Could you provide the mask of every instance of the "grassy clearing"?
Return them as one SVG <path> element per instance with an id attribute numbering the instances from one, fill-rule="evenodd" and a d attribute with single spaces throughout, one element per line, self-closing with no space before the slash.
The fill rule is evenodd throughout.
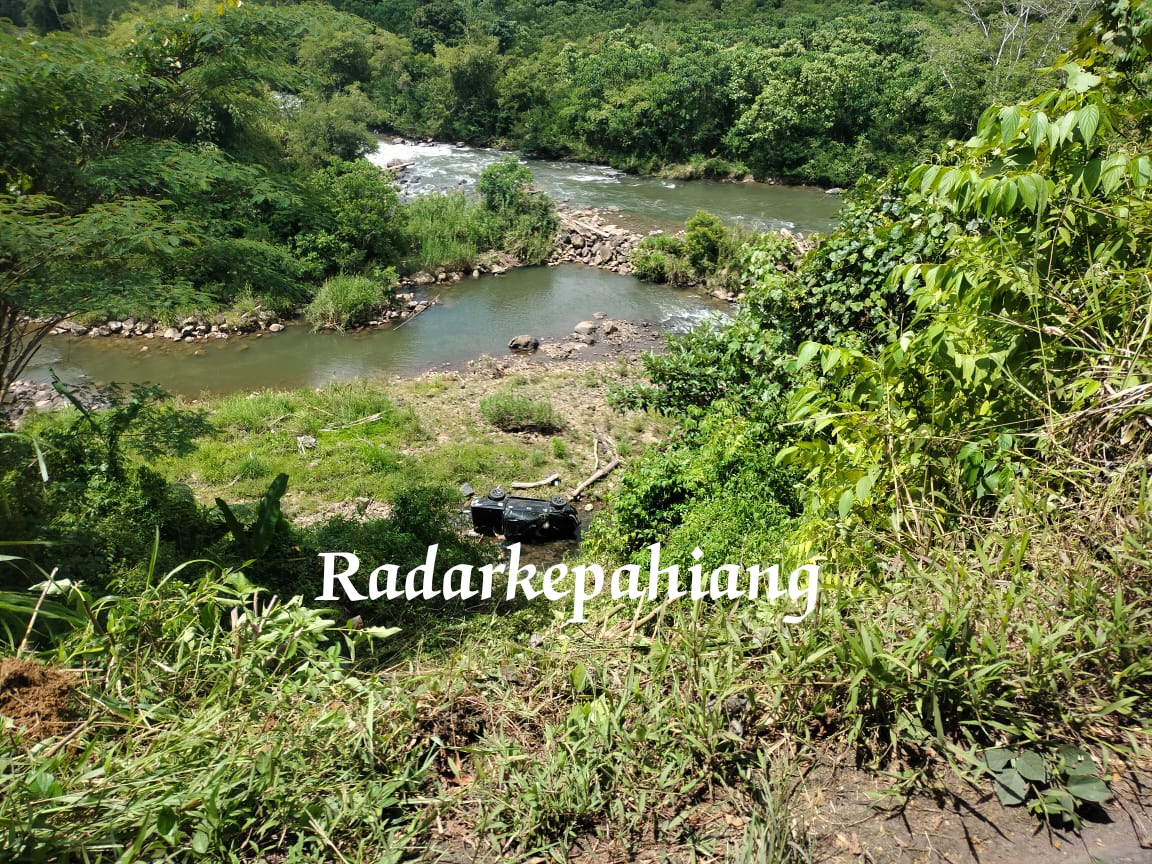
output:
<path id="1" fill-rule="evenodd" d="M 167 457 L 156 465 L 167 478 L 189 484 L 206 504 L 225 489 L 227 500 L 259 498 L 271 477 L 283 471 L 291 477 L 285 504 L 288 513 L 308 513 L 331 503 L 359 497 L 390 499 L 396 491 L 417 480 L 454 487 L 470 481 L 476 489 L 559 473 L 568 489 L 593 470 L 593 427 L 603 409 L 607 384 L 600 374 L 595 387 L 584 387 L 586 373 L 570 370 L 538 371 L 528 368 L 521 376 L 517 398 L 552 408 L 548 433 L 534 426 L 535 433 L 494 432 L 485 418 L 483 404 L 507 390 L 503 379 L 489 376 L 483 363 L 475 372 L 449 373 L 386 385 L 361 382 L 334 384 L 315 390 L 237 394 L 202 401 L 196 406 L 208 412 L 216 431 L 200 440 L 195 450 L 183 456 Z M 642 452 L 657 440 L 668 421 L 641 413 L 605 426 L 629 452 Z M 618 364 L 607 376 L 635 374 L 627 364 Z M 301 447 L 298 436 L 315 437 L 316 448 Z"/>

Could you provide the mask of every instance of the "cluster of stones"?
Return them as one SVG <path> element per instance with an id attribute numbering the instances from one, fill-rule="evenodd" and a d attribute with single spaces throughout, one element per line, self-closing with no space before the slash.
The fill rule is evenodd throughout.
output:
<path id="1" fill-rule="evenodd" d="M 49 383 L 17 380 L 11 384 L 0 405 L 0 415 L 6 414 L 12 422 L 17 422 L 33 408 L 42 411 L 63 409 L 70 402 Z M 92 386 L 86 385 L 75 386 L 69 385 L 70 392 L 80 403 L 91 409 L 100 410 L 111 407 L 111 401 L 106 394 Z"/>
<path id="2" fill-rule="evenodd" d="M 633 272 L 630 257 L 637 244 L 643 239 L 642 235 L 605 222 L 601 211 L 593 209 L 576 209 L 560 208 L 558 214 L 561 226 L 549 264 L 580 263 L 627 275 Z"/>
<path id="3" fill-rule="evenodd" d="M 492 251 L 483 255 L 470 272 L 465 271 L 439 270 L 434 272 L 420 271 L 404 277 L 399 281 L 402 288 L 426 288 L 430 286 L 458 283 L 466 274 L 476 279 L 485 274 L 500 275 L 522 265 L 519 261 L 507 253 Z"/>
<path id="4" fill-rule="evenodd" d="M 655 337 L 660 330 L 648 322 L 637 323 L 609 320 L 605 312 L 596 312 L 592 319 L 582 321 L 576 324 L 564 342 L 543 342 L 537 337 L 527 334 L 517 336 L 509 341 L 508 346 L 513 352 L 524 354 L 539 352 L 552 359 L 566 359 L 578 356 L 592 346 L 599 344 L 606 345 L 610 354 L 627 344 Z"/>
<path id="5" fill-rule="evenodd" d="M 435 300 L 424 298 L 418 298 L 415 293 L 410 292 L 397 294 L 397 305 L 386 310 L 382 310 L 378 318 L 368 321 L 367 326 L 380 326 L 392 321 L 403 320 L 418 315 L 435 304 Z"/>
<path id="6" fill-rule="evenodd" d="M 222 315 L 192 315 L 184 318 L 178 326 L 167 326 L 149 319 L 127 318 L 123 320 L 112 320 L 93 326 L 87 326 L 77 322 L 65 321 L 54 329 L 53 333 L 79 336 L 100 337 L 142 338 L 147 339 L 162 338 L 176 342 L 190 342 L 211 339 L 227 339 L 230 335 L 257 331 L 282 332 L 285 328 L 278 315 L 274 312 L 257 308 L 254 313 L 245 312 L 235 319 L 230 319 Z"/>

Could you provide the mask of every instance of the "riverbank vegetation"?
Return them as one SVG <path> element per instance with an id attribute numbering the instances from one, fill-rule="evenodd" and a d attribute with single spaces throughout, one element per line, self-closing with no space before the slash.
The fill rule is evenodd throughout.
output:
<path id="1" fill-rule="evenodd" d="M 5 590 L 0 593 L 0 637 L 11 654 L 0 666 L 0 850 L 11 860 L 184 860 L 621 859 L 647 853 L 676 860 L 804 861 L 856 845 L 898 858 L 887 826 L 868 843 L 864 821 L 830 825 L 814 765 L 850 761 L 885 779 L 890 797 L 927 792 L 952 801 L 975 789 L 1061 828 L 1089 828 L 1114 798 L 1135 809 L 1148 775 L 1152 695 L 1152 492 L 1149 484 L 1152 303 L 1152 169 L 1148 96 L 1152 24 L 1147 3 L 1105 5 L 1050 74 L 1056 83 L 1026 100 L 989 106 L 965 140 L 950 142 L 918 166 L 857 188 L 838 227 L 801 259 L 784 265 L 772 243 L 750 247 L 740 276 L 747 295 L 735 321 L 674 338 L 637 381 L 626 367 L 542 377 L 485 365 L 486 374 L 227 397 L 176 407 L 139 390 L 111 412 L 52 415 L 0 440 Z M 611 434 L 627 462 L 580 554 L 608 568 L 638 560 L 658 541 L 665 560 L 704 566 L 819 563 L 823 579 L 818 610 L 795 626 L 771 603 L 601 600 L 587 626 L 560 627 L 568 605 L 321 608 L 314 602 L 318 551 L 352 551 L 367 560 L 416 566 L 431 543 L 459 564 L 486 561 L 495 550 L 461 534 L 450 518 L 457 485 L 591 469 L 596 432 Z M 483 398 L 508 391 L 540 400 L 576 399 L 551 435 L 497 431 L 484 421 Z M 674 251 L 690 264 L 720 262 L 723 236 L 702 219 L 699 240 Z M 1047 832 L 1018 831 L 978 800 L 978 815 L 996 828 L 983 842 L 1049 842 Z M 926 820 L 921 832 L 939 849 L 949 827 Z M 412 15 L 430 33 L 443 21 L 426 5 Z M 957 831 L 953 859 L 965 854 L 972 835 Z M 361 520 L 381 500 L 390 512 Z"/>
<path id="2" fill-rule="evenodd" d="M 360 158 L 375 145 L 365 123 L 372 111 L 363 95 L 333 91 L 354 60 L 329 57 L 309 40 L 320 23 L 355 20 L 318 7 L 271 9 L 229 3 L 201 10 L 156 9 L 145 18 L 109 23 L 103 38 L 59 31 L 41 35 L 0 26 L 0 384 L 1 394 L 58 320 L 76 314 L 173 320 L 192 311 L 227 313 L 235 303 L 256 300 L 271 310 L 298 310 L 310 302 L 327 278 L 352 276 L 377 282 L 385 300 L 398 270 L 454 264 L 430 255 L 429 226 L 418 219 L 409 227 L 409 207 L 400 202 L 391 175 Z M 555 230 L 549 201 L 529 191 L 531 175 L 501 163 L 489 169 L 498 197 L 459 196 L 480 252 L 505 246 L 535 262 Z M 25 315 L 40 319 L 37 326 L 25 327 Z"/>

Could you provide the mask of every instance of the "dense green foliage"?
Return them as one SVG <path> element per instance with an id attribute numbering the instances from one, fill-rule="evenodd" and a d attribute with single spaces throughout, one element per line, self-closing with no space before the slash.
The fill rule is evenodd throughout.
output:
<path id="1" fill-rule="evenodd" d="M 172 317 L 192 311 L 224 310 L 242 298 L 256 298 L 270 308 L 297 309 L 313 298 L 326 276 L 363 276 L 389 285 L 392 266 L 436 267 L 469 265 L 480 253 L 499 247 L 533 264 L 549 253 L 554 227 L 550 201 L 530 191 L 531 176 L 524 167 L 500 180 L 506 190 L 497 205 L 470 195 L 459 199 L 474 226 L 468 255 L 459 256 L 419 211 L 410 215 L 399 200 L 390 175 L 360 158 L 376 145 L 368 129 L 379 110 L 360 88 L 373 77 L 391 74 L 377 63 L 392 43 L 364 22 L 321 7 L 262 9 L 232 2 L 201 11 L 160 10 L 155 17 L 118 25 L 103 39 L 56 31 L 45 36 L 0 28 L 0 390 L 18 375 L 53 323 L 72 313 Z M 25 314 L 40 317 L 44 325 L 27 330 L 20 322 Z"/>
<path id="2" fill-rule="evenodd" d="M 974 100 L 995 100 L 961 139 L 914 167 L 859 185 L 838 227 L 799 261 L 778 237 L 741 237 L 698 213 L 681 237 L 653 239 L 636 256 L 648 276 L 673 281 L 727 273 L 747 294 L 735 320 L 672 340 L 646 363 L 648 383 L 616 393 L 616 405 L 647 410 L 676 424 L 666 444 L 633 460 L 586 540 L 586 554 L 608 568 L 661 543 L 666 562 L 822 565 L 821 599 L 814 613 L 794 625 L 769 598 L 757 602 L 606 603 L 584 629 L 550 627 L 555 609 L 368 604 L 352 609 L 312 610 L 318 552 L 351 551 L 369 562 L 420 563 L 437 543 L 453 563 L 481 563 L 492 550 L 458 530 L 454 486 L 569 460 L 578 442 L 495 444 L 491 427 L 452 445 L 423 422 L 435 389 L 459 403 L 464 382 L 413 384 L 412 407 L 365 383 L 234 396 L 178 410 L 138 389 L 107 412 L 38 417 L 25 434 L 0 435 L 0 646 L 75 671 L 74 714 L 37 730 L 0 720 L 0 854 L 14 860 L 397 860 L 439 853 L 444 823 L 480 858 L 585 856 L 596 842 L 617 858 L 658 849 L 741 861 L 808 861 L 802 826 L 792 817 L 786 756 L 822 742 L 885 770 L 899 792 L 934 787 L 942 764 L 1005 801 L 1075 827 L 1088 806 L 1107 801 L 1113 761 L 1147 758 L 1152 716 L 1152 14 L 1146 2 L 1103 5 L 1049 79 L 1059 83 L 1015 100 L 1030 85 L 1014 78 L 1038 48 L 1011 31 L 996 53 L 1020 62 L 969 62 L 972 45 L 1000 42 L 993 14 L 970 7 L 987 29 L 950 33 L 948 19 L 882 8 L 822 20 L 739 5 L 340 4 L 397 33 L 311 7 L 222 7 L 141 25 L 134 40 L 0 34 L 0 313 L 71 311 L 82 298 L 180 308 L 259 292 L 315 307 L 334 324 L 363 314 L 394 267 L 469 264 L 490 243 L 534 259 L 554 225 L 549 207 L 513 159 L 486 171 L 479 194 L 432 197 L 402 208 L 385 177 L 348 159 L 363 151 L 363 111 L 402 127 L 655 165 L 669 160 L 726 171 L 709 148 L 761 170 L 850 177 L 965 127 Z M 522 385 L 479 404 L 459 435 L 483 424 L 522 429 L 552 407 Z M 112 3 L 82 11 L 33 2 L 2 8 L 44 30 L 114 25 Z M 280 507 L 296 489 L 313 499 L 389 506 L 388 519 L 322 510 L 313 524 L 293 524 Z M 740 813 L 736 832 L 710 835 L 705 812 Z M 164 468 L 219 497 L 213 508 L 164 476 Z M 28 343 L 5 341 L 0 365 L 18 364 Z M 1058 42 L 1063 12 L 1040 22 Z"/>
<path id="3" fill-rule="evenodd" d="M 562 421 L 548 400 L 521 396 L 512 391 L 505 391 L 482 399 L 479 404 L 480 412 L 484 419 L 497 428 L 506 431 L 527 431 L 550 432 L 562 427 Z"/>
<path id="4" fill-rule="evenodd" d="M 1019 786 L 1019 801 L 1053 818 L 1075 820 L 1076 775 L 1062 773 L 1049 742 L 1092 740 L 1122 749 L 1149 724 L 1152 591 L 1147 513 L 1148 386 L 1152 373 L 1147 346 L 1152 248 L 1152 160 L 1149 156 L 1149 105 L 1144 93 L 1152 31 L 1146 5 L 1109 7 L 1056 69 L 1064 84 L 1023 104 L 990 106 L 969 141 L 951 144 L 929 163 L 858 192 L 839 227 L 789 273 L 764 252 L 751 255 L 749 298 L 732 326 L 691 333 L 648 362 L 652 385 L 621 397 L 681 417 L 681 434 L 665 452 L 632 470 L 614 501 L 614 522 L 595 537 L 598 554 L 641 560 L 644 545 L 659 539 L 682 557 L 699 544 L 707 567 L 730 561 L 820 561 L 827 590 L 821 622 L 763 647 L 790 676 L 779 708 L 794 698 L 811 714 L 832 716 L 847 741 L 879 757 L 931 747 L 964 774 L 982 764 L 1003 783 L 1008 761 L 982 763 L 976 754 L 1008 733 L 1050 760 L 1052 785 Z M 1101 791 L 1092 780 L 1080 802 Z"/>

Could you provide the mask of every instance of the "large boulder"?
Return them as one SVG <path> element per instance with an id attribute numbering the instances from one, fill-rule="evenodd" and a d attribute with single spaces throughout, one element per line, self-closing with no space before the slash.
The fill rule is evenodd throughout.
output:
<path id="1" fill-rule="evenodd" d="M 580 335 L 587 335 L 596 331 L 599 326 L 597 322 L 590 320 L 586 320 L 578 323 L 573 329 L 574 332 Z"/>
<path id="2" fill-rule="evenodd" d="M 539 346 L 539 339 L 531 335 L 523 334 L 511 339 L 508 344 L 509 350 L 531 352 L 537 350 Z"/>

